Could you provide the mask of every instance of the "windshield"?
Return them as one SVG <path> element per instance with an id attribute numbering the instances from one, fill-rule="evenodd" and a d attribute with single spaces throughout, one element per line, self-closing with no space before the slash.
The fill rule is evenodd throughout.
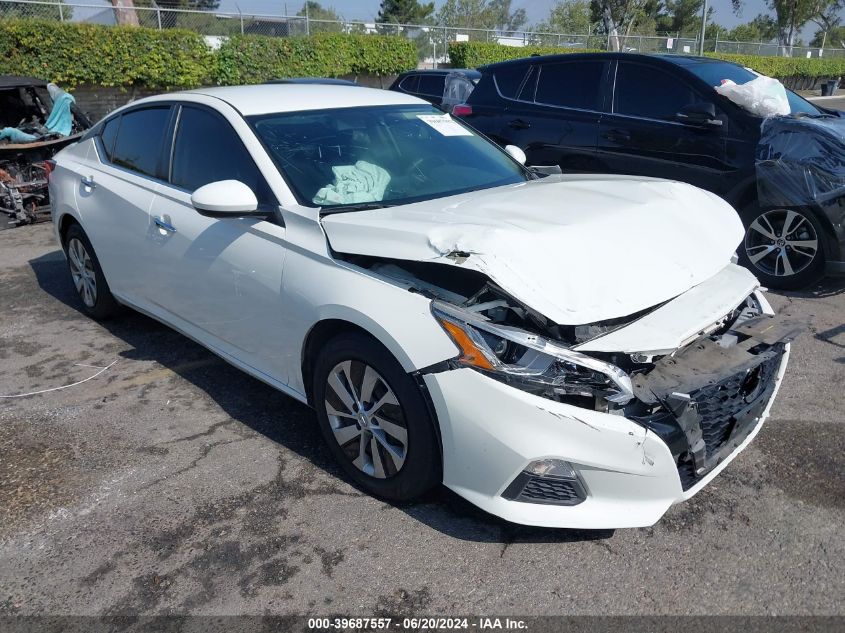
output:
<path id="1" fill-rule="evenodd" d="M 758 75 L 743 67 L 732 63 L 704 62 L 687 65 L 687 69 L 713 87 L 721 85 L 723 79 L 733 80 L 736 84 L 743 84 L 754 79 Z M 810 103 L 790 90 L 786 89 L 787 96 L 792 114 L 798 114 L 821 115 L 821 111 Z"/>
<path id="2" fill-rule="evenodd" d="M 376 206 L 387 206 L 426 200 L 525 181 L 529 178 L 524 168 L 497 147 L 449 115 L 423 104 L 407 106 L 374 106 L 272 114 L 249 117 L 249 122 L 288 182 L 301 204 L 337 211 Z"/>

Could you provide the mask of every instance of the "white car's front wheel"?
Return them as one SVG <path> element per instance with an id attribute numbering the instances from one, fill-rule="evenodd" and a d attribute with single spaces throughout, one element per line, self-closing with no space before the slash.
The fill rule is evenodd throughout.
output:
<path id="1" fill-rule="evenodd" d="M 422 494 L 440 482 L 441 474 L 439 445 L 434 425 L 419 387 L 387 350 L 376 341 L 362 333 L 350 332 L 338 336 L 327 343 L 314 367 L 314 402 L 322 433 L 331 451 L 343 469 L 360 487 L 377 496 L 393 500 L 409 500 Z"/>

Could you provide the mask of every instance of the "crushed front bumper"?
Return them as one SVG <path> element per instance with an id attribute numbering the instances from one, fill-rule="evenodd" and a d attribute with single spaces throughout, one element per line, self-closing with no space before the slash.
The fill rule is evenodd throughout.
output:
<path id="1" fill-rule="evenodd" d="M 598 529 L 648 526 L 654 524 L 670 506 L 696 494 L 751 442 L 768 415 L 788 364 L 789 344 L 773 341 L 772 350 L 749 365 L 728 364 L 706 376 L 693 370 L 697 380 L 673 383 L 669 375 L 658 372 L 650 382 L 641 386 L 639 395 L 667 408 L 659 416 L 646 420 L 589 410 L 529 394 L 467 368 L 423 375 L 439 421 L 443 444 L 444 484 L 479 507 L 509 521 L 535 526 Z M 513 499 L 513 485 L 533 461 L 550 459 L 568 462 L 576 470 L 578 488 L 584 492 L 584 500 L 575 504 L 534 503 Z M 679 362 L 681 371 L 695 366 L 702 350 L 693 350 Z M 771 332 L 770 340 L 784 334 Z M 687 463 L 694 465 L 690 476 Z"/>

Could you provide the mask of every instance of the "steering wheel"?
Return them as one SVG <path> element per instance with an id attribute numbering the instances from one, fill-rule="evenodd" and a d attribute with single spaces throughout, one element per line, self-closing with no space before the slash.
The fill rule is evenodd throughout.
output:
<path id="1" fill-rule="evenodd" d="M 408 169 L 408 175 L 420 182 L 426 181 L 430 179 L 427 172 L 441 165 L 446 164 L 446 160 L 440 156 L 427 156 L 416 159 Z"/>

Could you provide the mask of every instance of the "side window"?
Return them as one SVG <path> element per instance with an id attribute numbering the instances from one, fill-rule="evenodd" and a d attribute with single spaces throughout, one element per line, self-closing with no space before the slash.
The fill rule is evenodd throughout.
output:
<path id="1" fill-rule="evenodd" d="M 661 70 L 644 65 L 621 62 L 618 67 L 614 94 L 614 112 L 622 114 L 658 119 L 673 119 L 676 113 L 684 106 L 700 100 L 692 89 L 680 80 Z"/>
<path id="2" fill-rule="evenodd" d="M 126 113 L 121 116 L 112 154 L 111 161 L 115 164 L 148 176 L 158 177 L 157 169 L 162 151 L 163 140 L 166 134 L 170 110 L 169 106 L 139 110 Z"/>
<path id="3" fill-rule="evenodd" d="M 494 77 L 498 90 L 502 96 L 512 99 L 516 99 L 519 88 L 526 73 L 526 66 L 521 65 L 517 66 L 508 66 L 498 70 L 494 73 Z"/>
<path id="4" fill-rule="evenodd" d="M 601 84 L 604 73 L 604 62 L 598 61 L 580 61 L 544 64 L 541 68 L 536 93 L 536 102 L 551 105 L 591 110 L 598 110 Z"/>
<path id="5" fill-rule="evenodd" d="M 528 72 L 528 76 L 517 97 L 518 100 L 522 101 L 533 102 L 535 99 L 537 80 L 539 73 L 539 66 L 531 66 Z"/>
<path id="6" fill-rule="evenodd" d="M 419 75 L 409 75 L 403 79 L 399 86 L 402 90 L 409 93 L 413 93 L 417 91 L 419 79 Z"/>
<path id="7" fill-rule="evenodd" d="M 224 119 L 205 109 L 183 106 L 179 118 L 174 145 L 170 180 L 173 185 L 192 191 L 211 182 L 232 179 L 241 181 L 252 189 L 260 202 L 272 202 L 273 197 L 266 182 L 237 134 Z"/>
<path id="8" fill-rule="evenodd" d="M 444 93 L 445 83 L 445 76 L 441 75 L 420 75 L 418 93 L 430 96 L 442 97 Z"/>
<path id="9" fill-rule="evenodd" d="M 104 125 L 100 135 L 100 139 L 106 155 L 107 159 L 111 161 L 113 156 L 113 150 L 115 141 L 120 123 L 120 115 L 107 121 Z"/>

